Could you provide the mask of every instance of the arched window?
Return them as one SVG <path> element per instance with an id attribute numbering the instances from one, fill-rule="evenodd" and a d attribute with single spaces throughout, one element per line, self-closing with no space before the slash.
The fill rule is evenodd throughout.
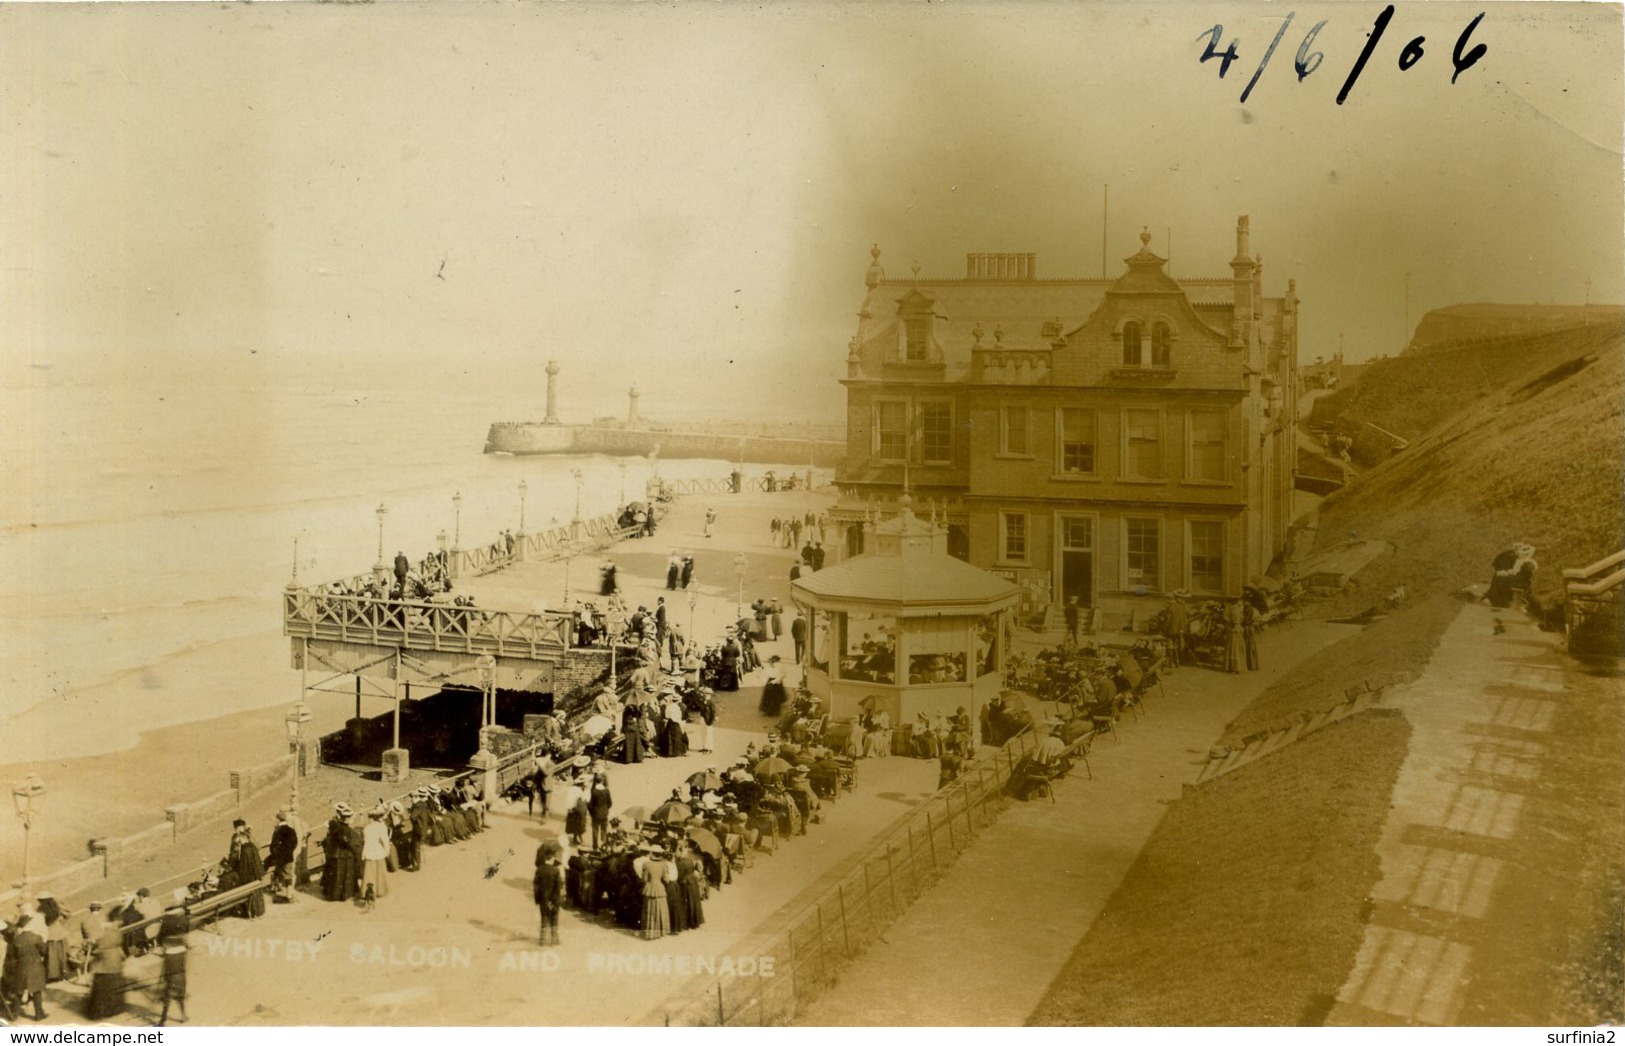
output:
<path id="1" fill-rule="evenodd" d="M 1162 322 L 1158 322 L 1153 325 L 1151 335 L 1151 366 L 1156 367 L 1170 367 L 1170 330 L 1167 324 Z"/>
<path id="2" fill-rule="evenodd" d="M 1122 331 L 1123 361 L 1125 366 L 1140 366 L 1142 362 L 1141 327 L 1138 322 L 1132 321 L 1124 324 Z"/>

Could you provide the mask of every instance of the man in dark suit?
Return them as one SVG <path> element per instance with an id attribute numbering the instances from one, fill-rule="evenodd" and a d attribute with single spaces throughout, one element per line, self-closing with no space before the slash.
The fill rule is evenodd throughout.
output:
<path id="1" fill-rule="evenodd" d="M 803 663 L 808 626 L 803 612 L 798 608 L 790 626 L 790 633 L 793 641 L 795 662 L 799 664 Z"/>

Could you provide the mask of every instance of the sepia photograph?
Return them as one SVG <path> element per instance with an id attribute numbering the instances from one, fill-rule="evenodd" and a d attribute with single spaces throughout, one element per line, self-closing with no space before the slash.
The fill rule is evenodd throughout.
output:
<path id="1" fill-rule="evenodd" d="M 1620 2 L 1108 2 L 1104 0 L 490 0 L 0 3 L 0 784 L 0 1021 L 11 1041 L 161 1043 L 168 1030 L 378 1029 L 463 1028 L 517 1043 L 553 1027 L 1239 1029 L 1542 1029 L 1532 1042 L 1609 1042 L 1625 1015 L 1625 14 Z"/>

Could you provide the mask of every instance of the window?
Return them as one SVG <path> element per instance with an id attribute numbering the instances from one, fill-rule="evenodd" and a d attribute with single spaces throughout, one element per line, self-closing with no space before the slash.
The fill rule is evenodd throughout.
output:
<path id="1" fill-rule="evenodd" d="M 1153 325 L 1151 335 L 1151 367 L 1167 367 L 1171 365 L 1170 358 L 1170 343 L 1171 333 L 1168 325 L 1162 322 L 1158 322 Z"/>
<path id="2" fill-rule="evenodd" d="M 907 442 L 907 403 L 900 401 L 880 401 L 875 404 L 875 438 L 874 449 L 876 458 L 901 461 L 905 458 Z"/>
<path id="3" fill-rule="evenodd" d="M 1218 411 L 1192 411 L 1189 415 L 1189 456 L 1188 479 L 1222 482 L 1226 479 L 1227 452 L 1226 441 L 1226 414 Z"/>
<path id="4" fill-rule="evenodd" d="M 1223 594 L 1224 524 L 1218 521 L 1194 521 L 1189 522 L 1190 532 L 1190 566 L 1191 586 L 1194 592 L 1217 594 Z"/>
<path id="5" fill-rule="evenodd" d="M 1142 362 L 1142 344 L 1141 325 L 1137 322 L 1131 321 L 1124 324 L 1122 329 L 1123 361 L 1125 366 L 1140 366 Z"/>
<path id="6" fill-rule="evenodd" d="M 921 441 L 921 459 L 924 464 L 948 464 L 953 460 L 953 412 L 951 403 L 942 401 L 928 401 L 920 405 Z"/>
<path id="7" fill-rule="evenodd" d="M 1125 451 L 1124 475 L 1129 478 L 1152 479 L 1162 478 L 1163 473 L 1160 437 L 1161 423 L 1160 411 L 1152 409 L 1129 409 L 1124 411 Z"/>
<path id="8" fill-rule="evenodd" d="M 906 338 L 905 359 L 909 361 L 927 361 L 929 356 L 930 325 L 927 317 L 909 318 L 905 322 Z"/>
<path id="9" fill-rule="evenodd" d="M 1001 513 L 1001 536 L 1002 558 L 1008 561 L 1025 561 L 1027 557 L 1027 517 L 1025 513 L 1007 513 Z"/>
<path id="10" fill-rule="evenodd" d="M 1159 571 L 1160 521 L 1156 519 L 1130 518 L 1125 520 L 1126 528 L 1125 558 L 1128 587 L 1159 588 Z"/>
<path id="11" fill-rule="evenodd" d="M 1076 408 L 1062 408 L 1059 413 L 1059 444 L 1060 450 L 1059 473 L 1064 474 L 1093 474 L 1095 470 L 1095 416 L 1093 411 Z"/>
<path id="12" fill-rule="evenodd" d="M 1012 455 L 1030 455 L 1029 410 L 1024 406 L 1007 406 L 1002 409 L 1002 453 Z"/>

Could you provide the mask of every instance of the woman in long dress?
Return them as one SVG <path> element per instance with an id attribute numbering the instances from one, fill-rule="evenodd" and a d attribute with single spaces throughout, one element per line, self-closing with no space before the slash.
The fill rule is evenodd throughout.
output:
<path id="1" fill-rule="evenodd" d="M 1245 663 L 1245 649 L 1242 602 L 1238 599 L 1234 599 L 1225 608 L 1225 623 L 1227 631 L 1226 662 L 1226 671 L 1232 673 L 1240 673 Z"/>
<path id="2" fill-rule="evenodd" d="M 670 932 L 669 907 L 665 885 L 667 874 L 667 865 L 663 859 L 664 849 L 657 845 L 651 847 L 638 872 L 644 900 L 641 928 L 642 938 L 649 940 L 659 939 Z"/>
<path id="3" fill-rule="evenodd" d="M 780 659 L 778 655 L 772 655 L 769 660 L 760 700 L 759 710 L 762 715 L 776 719 L 780 716 L 787 698 L 787 692 L 782 679 L 782 672 L 779 666 Z"/>
<path id="4" fill-rule="evenodd" d="M 582 847 L 583 837 L 587 831 L 589 817 L 588 794 L 578 773 L 572 779 L 565 796 L 566 824 L 566 833 L 569 837 L 572 847 L 578 850 Z"/>
<path id="5" fill-rule="evenodd" d="M 87 1017 L 94 1021 L 106 1020 L 122 1013 L 125 1007 L 125 989 L 123 969 L 124 957 L 123 933 L 118 925 L 107 921 L 93 941 L 93 956 L 91 962 L 92 983 L 87 1003 Z"/>
<path id="6" fill-rule="evenodd" d="M 386 808 L 381 805 L 368 812 L 368 821 L 363 830 L 361 898 L 369 910 L 375 901 L 386 896 L 388 892 L 387 871 L 387 861 L 389 850 L 389 830 L 384 821 Z"/>
<path id="7" fill-rule="evenodd" d="M 359 870 L 357 865 L 358 853 L 353 844 L 352 834 L 354 830 L 348 824 L 350 809 L 347 804 L 338 803 L 328 825 L 327 833 L 323 841 L 325 857 L 321 878 L 323 898 L 329 901 L 347 901 L 355 896 Z"/>
<path id="8" fill-rule="evenodd" d="M 698 928 L 704 924 L 703 899 L 706 891 L 705 880 L 705 864 L 697 843 L 691 839 L 687 841 L 688 853 L 678 859 L 679 880 L 682 887 L 691 928 Z"/>
<path id="9" fill-rule="evenodd" d="M 42 890 L 37 896 L 39 913 L 43 920 L 46 951 L 46 979 L 48 983 L 66 979 L 68 975 L 66 938 L 67 922 L 63 911 L 51 892 Z"/>

